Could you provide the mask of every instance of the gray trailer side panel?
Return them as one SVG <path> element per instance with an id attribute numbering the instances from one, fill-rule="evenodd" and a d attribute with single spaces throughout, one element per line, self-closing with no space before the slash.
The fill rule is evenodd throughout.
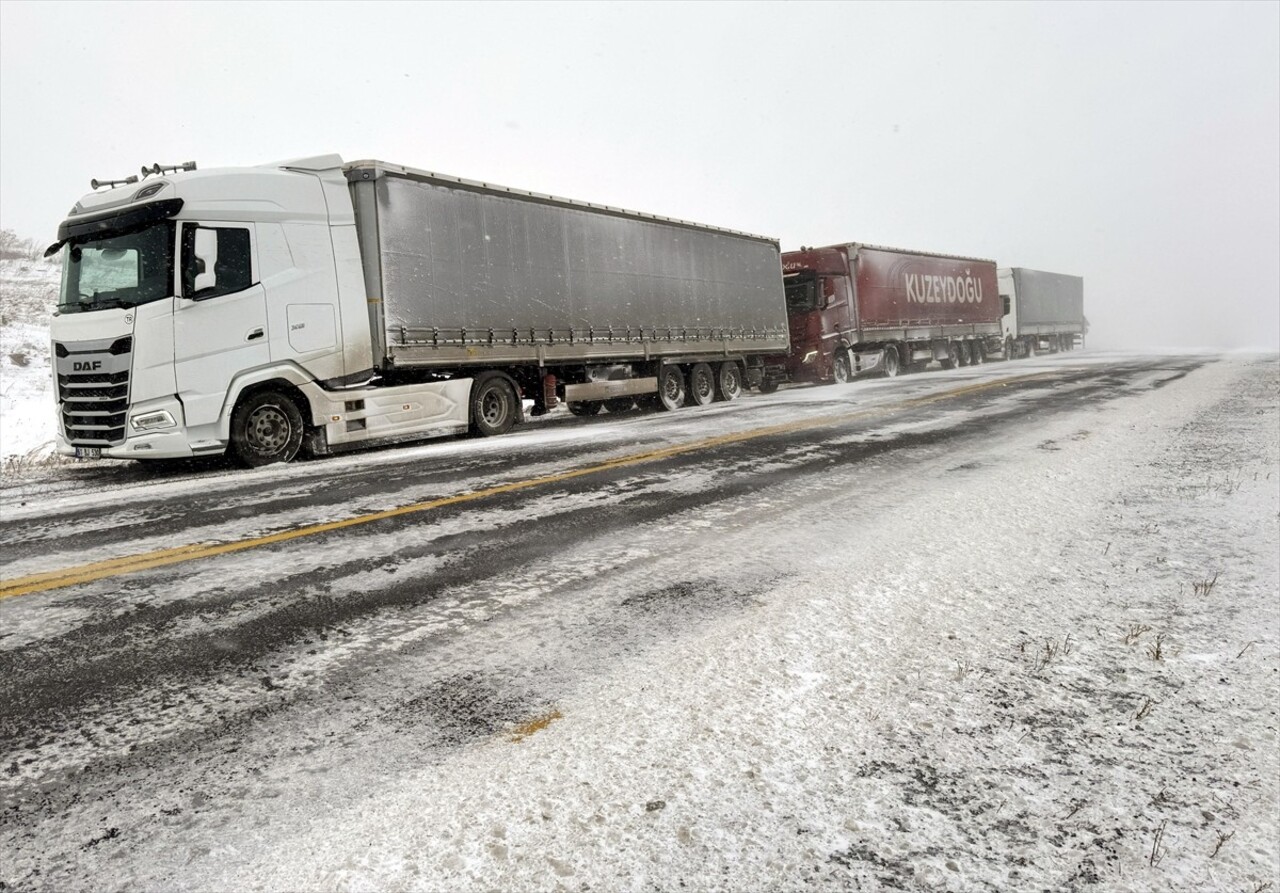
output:
<path id="1" fill-rule="evenodd" d="M 349 174 L 359 223 L 368 290 L 387 365 L 433 367 L 619 359 L 705 352 L 772 353 L 787 350 L 788 337 L 778 244 L 770 239 L 456 181 L 402 175 L 381 169 L 368 180 Z"/>
<path id="2" fill-rule="evenodd" d="M 1075 326 L 1077 331 L 1081 330 L 1084 322 L 1083 301 L 1083 281 L 1081 277 L 1022 268 L 1012 268 L 1017 303 L 1017 318 L 1019 329 L 1026 332 L 1031 327 L 1050 325 Z"/>

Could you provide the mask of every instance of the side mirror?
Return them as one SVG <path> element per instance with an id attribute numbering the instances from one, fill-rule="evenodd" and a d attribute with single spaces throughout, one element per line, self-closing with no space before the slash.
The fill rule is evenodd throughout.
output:
<path id="1" fill-rule="evenodd" d="M 194 256 L 193 261 L 196 274 L 193 285 L 193 293 L 197 294 L 206 289 L 215 287 L 217 283 L 215 270 L 217 261 L 218 249 L 217 233 L 210 229 L 195 229 Z"/>

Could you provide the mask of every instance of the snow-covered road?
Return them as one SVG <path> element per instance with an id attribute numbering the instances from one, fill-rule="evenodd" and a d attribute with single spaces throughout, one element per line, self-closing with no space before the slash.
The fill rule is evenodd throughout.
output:
<path id="1" fill-rule="evenodd" d="M 104 465 L 46 470 L 0 488 L 3 581 L 79 569 L 70 583 L 0 599 L 0 883 L 16 889 L 884 889 L 1250 889 L 1279 878 L 1277 726 L 1280 674 L 1278 367 L 1275 357 L 1110 357 L 1083 355 L 780 393 L 661 417 L 554 418 L 506 438 L 404 447 L 255 472 Z M 190 547 L 209 550 L 147 568 L 108 563 Z"/>

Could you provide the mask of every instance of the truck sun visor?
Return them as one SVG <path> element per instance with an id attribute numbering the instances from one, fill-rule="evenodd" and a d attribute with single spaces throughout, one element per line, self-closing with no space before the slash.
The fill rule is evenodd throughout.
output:
<path id="1" fill-rule="evenodd" d="M 57 241 L 45 250 L 45 257 L 49 257 L 58 252 L 67 241 L 101 233 L 118 232 L 133 229 L 177 216 L 183 206 L 183 199 L 176 198 L 148 203 L 143 205 L 102 214 L 81 220 L 67 219 L 60 224 Z"/>

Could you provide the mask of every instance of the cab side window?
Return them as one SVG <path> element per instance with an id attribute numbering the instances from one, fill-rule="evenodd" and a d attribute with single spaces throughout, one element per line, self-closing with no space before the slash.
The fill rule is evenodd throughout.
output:
<path id="1" fill-rule="evenodd" d="M 252 252 L 250 230 L 242 227 L 210 227 L 187 223 L 183 225 L 182 250 L 183 298 L 206 299 L 242 291 L 252 286 Z"/>

